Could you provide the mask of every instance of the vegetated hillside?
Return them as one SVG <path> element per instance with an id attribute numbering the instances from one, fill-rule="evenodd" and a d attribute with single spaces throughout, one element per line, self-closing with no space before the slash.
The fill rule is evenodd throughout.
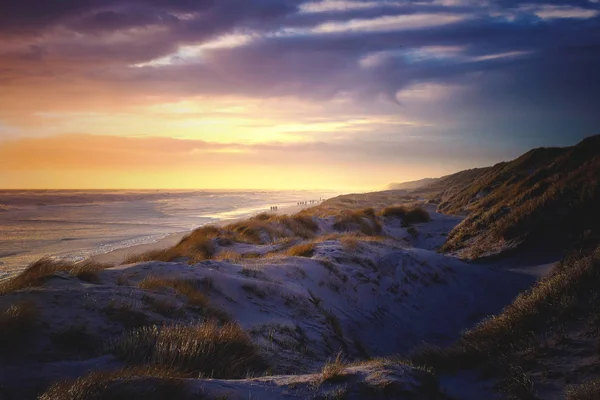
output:
<path id="1" fill-rule="evenodd" d="M 567 249 L 579 240 L 586 240 L 586 236 L 595 235 L 600 224 L 600 192 L 598 188 L 600 175 L 600 136 L 593 136 L 572 147 L 560 148 L 541 148 L 532 150 L 513 161 L 500 163 L 492 167 L 463 171 L 446 177 L 413 193 L 427 196 L 438 203 L 439 212 L 451 214 L 467 213 L 468 217 L 448 235 L 448 240 L 441 250 L 448 252 L 455 252 L 462 257 L 475 258 L 500 255 L 512 250 L 542 245 L 549 246 L 554 249 Z"/>
<path id="2" fill-rule="evenodd" d="M 584 400 L 600 398 L 600 365 L 598 336 L 600 325 L 600 247 L 576 251 L 556 265 L 549 276 L 540 280 L 533 288 L 521 294 L 498 315 L 487 318 L 472 329 L 465 332 L 458 342 L 447 348 L 425 347 L 414 355 L 413 361 L 431 367 L 439 374 L 456 373 L 462 370 L 478 371 L 482 378 L 495 380 L 496 387 L 510 399 L 553 399 Z"/>
<path id="3" fill-rule="evenodd" d="M 422 187 L 430 185 L 439 180 L 441 178 L 424 178 L 424 179 L 413 181 L 398 183 L 392 183 L 387 186 L 387 190 L 411 190 L 418 189 Z"/>
<path id="4" fill-rule="evenodd" d="M 453 174 L 442 177 L 428 185 L 427 185 L 416 190 L 411 194 L 429 198 L 432 201 L 437 203 L 441 202 L 443 198 L 449 198 L 468 188 L 480 177 L 486 174 L 493 167 L 488 167 L 486 168 L 478 168 L 466 170 Z M 454 213 L 459 215 L 461 211 Z"/>

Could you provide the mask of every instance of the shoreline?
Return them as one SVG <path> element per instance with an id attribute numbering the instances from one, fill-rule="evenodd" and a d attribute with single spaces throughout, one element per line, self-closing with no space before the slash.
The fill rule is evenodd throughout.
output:
<path id="1" fill-rule="evenodd" d="M 192 232 L 199 227 L 209 225 L 223 226 L 250 218 L 255 215 L 266 212 L 271 214 L 282 215 L 289 215 L 294 214 L 300 211 L 317 205 L 322 203 L 316 203 L 314 204 L 282 206 L 276 211 L 272 211 L 265 207 L 265 209 L 243 217 L 225 219 L 199 226 L 191 230 L 168 234 L 163 238 L 151 243 L 139 244 L 112 250 L 106 253 L 98 254 L 88 258 L 86 261 L 96 262 L 106 264 L 120 265 L 125 259 L 133 254 L 145 253 L 151 251 L 167 249 L 175 245 L 184 237 Z"/>

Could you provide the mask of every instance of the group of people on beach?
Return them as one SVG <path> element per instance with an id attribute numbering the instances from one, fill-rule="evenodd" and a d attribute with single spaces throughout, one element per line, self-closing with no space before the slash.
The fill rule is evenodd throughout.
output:
<path id="1" fill-rule="evenodd" d="M 297 202 L 297 205 L 300 206 L 304 205 L 315 204 L 319 202 L 321 202 L 324 200 L 321 198 L 318 200 L 313 200 Z M 278 211 L 278 206 L 271 206 L 270 209 L 270 211 Z"/>
<path id="2" fill-rule="evenodd" d="M 322 199 L 317 200 L 313 200 L 298 202 L 297 204 L 298 206 L 303 205 L 316 204 L 318 202 L 322 201 Z"/>

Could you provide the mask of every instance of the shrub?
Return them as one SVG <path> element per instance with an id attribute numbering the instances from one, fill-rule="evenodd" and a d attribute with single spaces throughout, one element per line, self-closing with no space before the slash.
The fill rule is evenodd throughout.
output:
<path id="1" fill-rule="evenodd" d="M 370 208 L 364 209 L 349 211 L 347 210 L 343 211 L 335 217 L 333 228 L 338 231 L 359 231 L 365 234 L 365 235 L 374 236 L 382 232 L 382 228 L 381 224 L 377 219 L 374 211 L 371 207 Z"/>
<path id="2" fill-rule="evenodd" d="M 38 398 L 42 400 L 147 400 L 180 399 L 186 398 L 185 381 L 178 378 L 176 373 L 156 368 L 139 368 L 127 368 L 115 371 L 105 372 L 96 371 L 72 381 L 63 381 L 55 383 L 43 394 Z"/>
<path id="3" fill-rule="evenodd" d="M 126 333 L 117 341 L 113 344 L 112 349 L 115 353 L 130 363 L 141 365 L 148 364 L 175 370 L 192 375 L 202 374 L 209 377 L 229 379 L 243 378 L 249 373 L 257 373 L 265 370 L 267 366 L 246 334 L 239 325 L 232 323 L 227 323 L 221 326 L 217 322 L 210 321 L 199 324 L 193 325 L 175 325 L 158 328 L 157 326 L 140 328 Z"/>
<path id="4" fill-rule="evenodd" d="M 43 258 L 31 264 L 24 270 L 17 275 L 5 281 L 0 284 L 0 295 L 19 290 L 43 285 L 48 277 L 58 272 L 66 272 L 83 280 L 90 281 L 97 281 L 97 277 L 96 273 L 101 270 L 111 267 L 110 265 L 89 262 L 75 263 L 47 258 Z"/>
<path id="5" fill-rule="evenodd" d="M 15 304 L 11 304 L 8 308 L 0 312 L 0 349 L 3 353 L 21 345 L 28 340 L 35 330 L 36 321 L 38 312 L 34 302 L 28 301 L 24 301 Z"/>
<path id="6" fill-rule="evenodd" d="M 294 246 L 290 248 L 286 251 L 286 254 L 290 256 L 307 257 L 311 257 L 314 255 L 315 251 L 315 247 L 314 243 L 303 243 Z"/>
<path id="7" fill-rule="evenodd" d="M 418 207 L 412 209 L 407 212 L 403 218 L 403 226 L 409 226 L 414 223 L 418 223 L 429 222 L 431 219 L 429 213 L 423 208 Z"/>
<path id="8" fill-rule="evenodd" d="M 402 206 L 392 206 L 384 208 L 380 211 L 380 215 L 383 217 L 391 217 L 402 218 L 406 215 L 407 211 L 406 207 Z"/>

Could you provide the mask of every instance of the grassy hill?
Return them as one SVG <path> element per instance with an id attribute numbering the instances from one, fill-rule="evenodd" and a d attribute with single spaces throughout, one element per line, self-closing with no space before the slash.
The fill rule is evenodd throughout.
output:
<path id="1" fill-rule="evenodd" d="M 586 139 L 574 146 L 562 148 L 540 148 L 532 150 L 512 161 L 500 163 L 492 167 L 468 170 L 444 177 L 413 192 L 438 203 L 439 212 L 451 214 L 468 214 L 467 218 L 449 234 L 447 243 L 441 249 L 446 252 L 453 252 L 465 258 L 477 258 L 502 255 L 512 250 L 546 246 L 556 249 L 567 249 L 580 242 L 596 237 L 600 219 L 600 212 L 597 206 L 600 202 L 600 192 L 598 188 L 600 176 L 600 134 Z"/>

